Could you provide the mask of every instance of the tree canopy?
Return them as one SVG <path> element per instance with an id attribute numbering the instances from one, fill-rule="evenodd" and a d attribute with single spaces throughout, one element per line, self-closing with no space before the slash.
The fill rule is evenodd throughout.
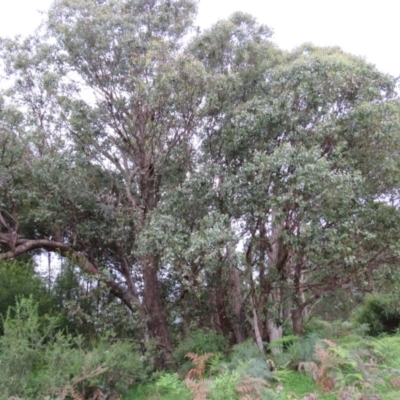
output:
<path id="1" fill-rule="evenodd" d="M 193 24 L 197 2 L 189 0 L 55 0 L 49 13 L 45 30 L 25 39 L 1 39 L 0 49 L 3 72 L 0 101 L 0 261 L 52 251 L 99 282 L 97 286 L 130 312 L 130 318 L 141 322 L 134 333 L 141 342 L 154 337 L 160 350 L 160 366 L 173 347 L 173 332 L 187 333 L 192 325 L 209 327 L 238 343 L 253 335 L 263 352 L 263 342 L 280 337 L 289 320 L 295 333 L 301 334 L 303 318 L 319 298 L 340 289 L 369 290 L 376 269 L 397 267 L 399 250 L 400 108 L 396 79 L 377 70 L 375 66 L 336 47 L 322 48 L 307 44 L 287 53 L 271 42 L 272 31 L 249 15 L 240 12 L 200 33 Z"/>

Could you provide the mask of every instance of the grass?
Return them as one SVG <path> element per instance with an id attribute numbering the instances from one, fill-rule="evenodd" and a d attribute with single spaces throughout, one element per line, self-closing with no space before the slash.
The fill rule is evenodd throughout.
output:
<path id="1" fill-rule="evenodd" d="M 282 375 L 281 382 L 284 388 L 281 395 L 282 399 L 294 399 L 298 398 L 302 399 L 306 395 L 312 393 L 318 393 L 318 400 L 336 400 L 336 395 L 332 394 L 322 394 L 317 390 L 315 382 L 309 377 L 304 373 L 300 373 L 296 371 L 285 371 Z"/>

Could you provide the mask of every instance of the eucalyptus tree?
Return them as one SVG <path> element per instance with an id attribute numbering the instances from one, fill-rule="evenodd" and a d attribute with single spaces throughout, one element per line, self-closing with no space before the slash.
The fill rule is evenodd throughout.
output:
<path id="1" fill-rule="evenodd" d="M 205 110 L 207 126 L 204 150 L 212 161 L 220 166 L 217 176 L 218 191 L 223 197 L 226 212 L 239 228 L 238 233 L 243 239 L 243 265 L 248 272 L 251 306 L 258 315 L 254 319 L 255 336 L 273 339 L 282 334 L 281 328 L 284 318 L 291 317 L 295 333 L 302 333 L 302 319 L 305 309 L 325 293 L 347 286 L 356 276 L 365 275 L 386 263 L 396 263 L 398 210 L 384 203 L 399 188 L 399 103 L 396 93 L 396 81 L 361 59 L 347 54 L 336 48 L 316 48 L 308 44 L 290 53 L 280 53 L 264 38 L 237 36 L 233 19 L 217 26 L 198 39 L 195 50 L 199 56 L 214 73 L 214 81 L 208 92 Z M 253 22 L 246 33 L 257 30 Z"/>
<path id="2" fill-rule="evenodd" d="M 323 49 L 307 45 L 288 53 L 280 50 L 270 41 L 272 31 L 247 14 L 238 13 L 197 35 L 192 24 L 196 9 L 195 0 L 55 0 L 49 14 L 46 36 L 34 36 L 25 40 L 1 40 L 1 55 L 9 89 L 2 94 L 0 114 L 0 260 L 46 251 L 57 252 L 97 279 L 147 326 L 137 328 L 142 339 L 153 336 L 164 354 L 171 351 L 170 322 L 182 320 L 187 331 L 192 321 L 209 326 L 242 342 L 248 335 L 250 326 L 262 351 L 264 340 L 280 337 L 284 319 L 292 319 L 294 332 L 301 333 L 303 314 L 321 296 L 362 278 L 368 283 L 377 267 L 397 263 L 398 224 L 399 212 L 387 201 L 398 199 L 399 107 L 395 80 L 362 60 L 334 48 Z"/>
<path id="3" fill-rule="evenodd" d="M 20 89 L 24 108 L 33 103 L 29 115 L 38 109 L 39 117 L 26 123 L 40 128 L 45 142 L 57 135 L 63 143 L 51 153 L 47 152 L 43 157 L 25 141 L 22 147 L 29 154 L 21 156 L 32 169 L 29 158 L 40 163 L 44 157 L 54 167 L 45 173 L 54 174 L 56 197 L 50 189 L 45 197 L 53 210 L 51 221 L 35 220 L 51 227 L 46 233 L 34 228 L 35 244 L 31 240 L 25 243 L 19 235 L 26 235 L 16 223 L 13 233 L 19 237 L 15 243 L 11 243 L 10 236 L 3 236 L 2 245 L 10 250 L 2 254 L 2 258 L 12 257 L 34 248 L 56 251 L 73 258 L 90 273 L 98 275 L 116 295 L 132 308 L 137 308 L 146 319 L 150 334 L 155 337 L 163 351 L 171 351 L 171 345 L 165 312 L 160 293 L 158 256 L 139 246 L 138 239 L 148 224 L 149 216 L 157 207 L 166 189 L 173 186 L 184 174 L 184 166 L 190 159 L 192 142 L 196 127 L 196 109 L 201 100 L 201 89 L 203 85 L 203 69 L 200 63 L 184 51 L 185 36 L 190 33 L 197 4 L 191 0 L 163 1 L 134 1 L 56 0 L 50 10 L 48 24 L 52 52 L 43 57 L 44 44 L 36 48 L 36 53 L 30 59 L 26 58 L 31 51 L 27 43 L 20 45 L 10 41 L 4 48 L 4 58 L 9 61 L 9 75 L 22 75 L 15 80 L 29 89 L 25 96 Z M 42 116 L 52 117 L 51 110 L 44 109 L 48 98 L 53 100 L 62 126 L 40 127 Z M 44 86 L 48 75 L 58 66 L 62 71 L 53 72 L 51 90 Z M 72 83 L 67 87 L 59 86 L 63 79 Z M 32 58 L 38 60 L 42 55 L 42 61 L 32 65 Z M 60 192 L 65 195 L 64 200 L 57 196 Z M 49 176 L 42 176 L 47 185 Z M 70 211 L 74 214 L 62 219 Z M 42 97 L 36 98 L 38 92 Z"/>
<path id="4" fill-rule="evenodd" d="M 214 193 L 214 209 L 227 217 L 226 230 L 236 231 L 236 243 L 227 244 L 215 274 L 223 278 L 218 293 L 219 308 L 229 317 L 236 341 L 241 342 L 246 335 L 248 321 L 252 321 L 253 331 L 258 332 L 259 318 L 255 312 L 255 308 L 248 314 L 244 299 L 254 295 L 254 288 L 249 279 L 252 275 L 252 271 L 244 270 L 239 264 L 235 249 L 241 240 L 242 233 L 236 229 L 242 220 L 243 213 L 234 208 L 232 202 L 237 195 L 232 192 L 228 194 L 229 184 L 235 184 L 232 180 L 238 172 L 242 163 L 257 149 L 258 142 L 249 136 L 245 129 L 242 134 L 232 134 L 231 122 L 249 100 L 259 96 L 264 96 L 263 88 L 268 70 L 279 64 L 283 54 L 271 42 L 272 31 L 266 25 L 260 25 L 252 16 L 242 13 L 236 13 L 227 20 L 219 22 L 195 38 L 191 45 L 191 50 L 203 63 L 208 73 L 207 92 L 202 109 L 203 123 L 202 138 L 202 154 L 201 161 L 204 171 L 208 171 Z M 263 134 L 259 131 L 256 135 Z"/>

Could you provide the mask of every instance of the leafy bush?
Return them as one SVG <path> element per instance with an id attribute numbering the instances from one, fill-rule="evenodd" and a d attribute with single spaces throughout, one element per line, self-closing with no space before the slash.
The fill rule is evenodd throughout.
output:
<path id="1" fill-rule="evenodd" d="M 285 344 L 286 350 L 282 355 L 278 355 L 274 357 L 278 365 L 283 365 L 285 364 L 294 369 L 298 367 L 299 363 L 311 361 L 313 359 L 316 345 L 321 342 L 321 338 L 318 334 L 312 333 L 314 334 L 309 334 L 303 337 L 294 337 L 284 338 L 280 340 L 281 344 Z M 273 341 L 278 343 L 279 345 L 278 341 Z"/>
<path id="2" fill-rule="evenodd" d="M 9 310 L 4 323 L 4 334 L 0 339 L 0 362 L 2 366 L 2 372 L 0 376 L 0 392 L 6 397 L 15 396 L 26 399 L 38 399 L 46 395 L 57 396 L 61 399 L 80 396 L 92 396 L 94 392 L 103 394 L 120 392 L 128 388 L 132 383 L 140 381 L 146 378 L 146 369 L 138 354 L 129 343 L 120 342 L 111 344 L 106 340 L 99 341 L 96 345 L 89 349 L 83 347 L 81 338 L 60 334 L 53 335 L 58 321 L 53 317 L 48 317 L 46 323 L 39 317 L 37 304 L 30 298 L 19 300 L 15 308 Z"/>
<path id="3" fill-rule="evenodd" d="M 225 351 L 228 345 L 227 339 L 213 331 L 201 330 L 193 330 L 186 340 L 181 341 L 174 352 L 174 359 L 177 365 L 181 366 L 184 374 L 186 374 L 191 367 L 191 362 L 187 360 L 186 354 L 193 353 L 200 355 L 207 353 L 219 354 Z"/>
<path id="4" fill-rule="evenodd" d="M 266 388 L 262 391 L 262 395 L 261 399 L 264 400 L 282 400 L 282 398 L 279 393 L 274 392 L 272 389 Z M 286 398 L 290 400 L 292 397 L 287 396 Z"/>
<path id="5" fill-rule="evenodd" d="M 180 399 L 186 398 L 190 398 L 190 393 L 184 382 L 180 380 L 179 376 L 175 373 L 163 373 L 158 379 L 155 383 L 157 390 L 160 395 L 172 395 Z"/>
<path id="6" fill-rule="evenodd" d="M 368 329 L 367 333 L 372 336 L 377 336 L 383 333 L 394 334 L 400 327 L 400 303 L 398 297 L 390 294 L 375 294 L 373 295 L 367 295 L 363 305 L 354 312 L 354 318 L 358 324 L 368 324 Z"/>
<path id="7" fill-rule="evenodd" d="M 324 321 L 317 318 L 310 318 L 304 322 L 304 334 L 308 335 L 310 334 L 317 335 L 322 338 L 329 338 L 333 337 L 334 333 L 334 328 L 330 322 Z"/>
<path id="8" fill-rule="evenodd" d="M 242 376 L 246 375 L 255 378 L 261 379 L 267 382 L 272 382 L 274 379 L 274 375 L 271 369 L 271 360 L 267 360 L 261 355 L 257 346 L 253 341 L 245 341 L 245 342 L 235 345 L 232 350 L 230 358 L 231 362 L 227 365 L 229 369 L 234 370 Z"/>
<path id="9" fill-rule="evenodd" d="M 38 304 L 39 315 L 43 315 L 51 311 L 55 304 L 39 274 L 35 272 L 34 264 L 29 261 L 0 261 L 0 329 L 2 332 L 2 320 L 6 317 L 9 307 L 15 307 L 18 297 L 31 296 Z"/>
<path id="10" fill-rule="evenodd" d="M 400 370 L 400 335 L 395 336 L 385 337 L 381 337 L 378 339 L 372 339 L 365 343 L 366 345 L 371 351 L 378 363 L 388 369 L 393 370 Z"/>
<path id="11" fill-rule="evenodd" d="M 240 374 L 236 371 L 226 371 L 214 378 L 211 384 L 211 400 L 238 400 L 239 398 L 237 388 L 239 384 L 240 380 Z"/>

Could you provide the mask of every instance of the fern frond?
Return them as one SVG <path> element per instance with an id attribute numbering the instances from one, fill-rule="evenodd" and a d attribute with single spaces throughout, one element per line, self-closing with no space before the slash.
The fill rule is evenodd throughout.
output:
<path id="1" fill-rule="evenodd" d="M 301 372 L 303 369 L 307 376 L 308 376 L 314 380 L 315 381 L 316 381 L 322 377 L 324 373 L 325 372 L 323 367 L 322 366 L 318 366 L 315 362 L 311 361 L 309 362 L 302 362 L 298 364 L 298 372 Z"/>
<path id="2" fill-rule="evenodd" d="M 391 384 L 393 388 L 398 389 L 396 388 L 400 388 L 400 376 L 399 376 L 392 378 L 390 381 Z"/>
<path id="3" fill-rule="evenodd" d="M 185 381 L 186 385 L 190 391 L 192 395 L 194 400 L 206 400 L 210 390 L 209 386 L 209 382 L 206 380 L 200 380 L 198 381 L 188 378 Z"/>
<path id="4" fill-rule="evenodd" d="M 201 380 L 203 376 L 203 375 L 202 371 L 196 368 L 192 368 L 191 371 L 190 369 L 186 375 L 186 379 L 194 379 L 196 376 L 198 380 Z"/>
<path id="5" fill-rule="evenodd" d="M 262 379 L 246 375 L 243 375 L 236 389 L 239 396 L 241 400 L 256 400 L 261 399 L 261 393 L 264 388 L 268 386 L 266 381 Z"/>
<path id="6" fill-rule="evenodd" d="M 338 400 L 351 400 L 359 398 L 359 394 L 358 392 L 354 386 L 345 386 L 341 388 L 338 394 Z"/>
<path id="7" fill-rule="evenodd" d="M 199 355 L 195 353 L 187 353 L 185 356 L 191 360 L 195 367 L 195 368 L 192 369 L 187 373 L 186 378 L 192 379 L 195 375 L 200 380 L 202 380 L 206 367 L 207 360 L 211 358 L 213 355 L 213 353 L 206 353 L 202 355 Z"/>

